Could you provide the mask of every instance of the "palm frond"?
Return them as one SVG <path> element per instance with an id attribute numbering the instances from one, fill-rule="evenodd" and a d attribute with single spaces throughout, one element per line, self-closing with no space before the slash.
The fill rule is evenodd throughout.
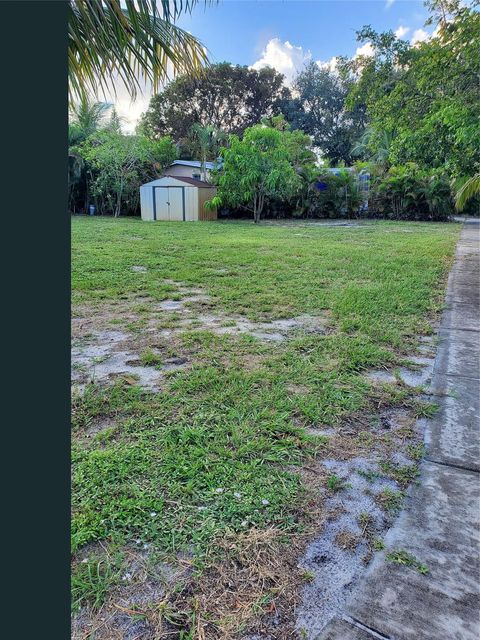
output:
<path id="1" fill-rule="evenodd" d="M 468 201 L 476 195 L 480 194 L 480 172 L 467 180 L 459 190 L 456 194 L 455 199 L 455 204 L 457 212 L 461 212 L 464 208 Z"/>
<path id="2" fill-rule="evenodd" d="M 100 128 L 104 124 L 107 113 L 112 107 L 111 103 L 93 101 L 85 97 L 79 101 L 70 105 L 70 125 L 74 126 L 78 135 L 84 139 Z"/>
<path id="3" fill-rule="evenodd" d="M 149 81 L 155 91 L 170 74 L 197 72 L 208 62 L 207 53 L 203 46 L 194 36 L 175 25 L 173 21 L 183 12 L 191 10 L 198 0 L 116 0 L 70 0 L 68 57 L 69 61 L 69 84 L 71 98 L 78 100 L 89 94 L 98 95 L 100 90 L 105 96 L 110 91 L 115 92 L 114 82 L 120 79 L 133 99 L 144 81 Z"/>

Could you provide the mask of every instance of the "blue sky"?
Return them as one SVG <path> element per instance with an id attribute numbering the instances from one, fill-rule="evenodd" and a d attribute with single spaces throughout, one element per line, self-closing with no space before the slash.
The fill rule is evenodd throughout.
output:
<path id="1" fill-rule="evenodd" d="M 356 40 L 355 32 L 365 25 L 370 24 L 378 31 L 392 29 L 397 35 L 413 42 L 425 39 L 433 29 L 424 27 L 427 12 L 421 0 L 223 0 L 205 7 L 201 0 L 191 14 L 184 15 L 179 19 L 178 24 L 199 38 L 208 50 L 212 62 L 226 61 L 258 68 L 267 65 L 272 66 L 285 75 L 287 85 L 291 83 L 297 72 L 310 60 L 334 68 L 336 55 L 352 57 L 357 53 L 368 54 L 371 50 L 368 44 L 362 47 Z M 147 108 L 151 93 L 148 89 L 133 104 L 121 86 L 115 101 L 118 112 L 123 117 L 125 130 L 133 130 L 140 115 Z"/>
<path id="2" fill-rule="evenodd" d="M 411 36 L 418 29 L 423 28 L 427 13 L 422 1 L 416 0 L 327 0 L 222 0 L 216 5 L 210 6 L 198 5 L 191 14 L 180 19 L 179 24 L 199 38 L 209 50 L 213 61 L 228 61 L 241 64 L 252 65 L 258 60 L 270 40 L 275 38 L 311 53 L 314 60 L 328 60 L 336 55 L 353 55 L 358 47 L 355 38 L 355 31 L 368 23 L 378 30 L 397 29 L 401 26 L 410 29 L 406 37 Z"/>

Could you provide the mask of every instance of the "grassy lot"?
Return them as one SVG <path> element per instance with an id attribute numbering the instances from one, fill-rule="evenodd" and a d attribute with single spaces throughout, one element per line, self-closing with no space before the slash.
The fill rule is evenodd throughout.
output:
<path id="1" fill-rule="evenodd" d="M 404 446 L 418 452 L 416 437 L 376 435 L 375 416 L 382 408 L 401 405 L 418 416 L 431 410 L 405 385 L 375 385 L 363 375 L 368 368 L 394 367 L 416 352 L 420 336 L 430 334 L 442 301 L 444 287 L 460 225 L 379 222 L 353 228 L 260 226 L 219 223 L 143 223 L 139 220 L 73 219 L 73 311 L 77 342 L 93 340 L 98 333 L 110 329 L 125 332 L 142 363 L 160 369 L 165 358 L 183 357 L 189 366 L 164 372 L 161 391 L 148 394 L 132 379 L 119 376 L 109 384 L 89 384 L 83 394 L 73 396 L 73 515 L 72 526 L 74 611 L 96 611 L 131 586 L 131 558 L 142 559 L 142 586 L 163 583 L 152 623 L 151 608 L 131 604 L 127 607 L 136 624 L 154 626 L 158 637 L 198 638 L 231 637 L 267 608 L 280 588 L 280 574 L 296 564 L 297 543 L 313 529 L 321 514 L 321 491 L 331 491 L 336 479 L 321 476 L 314 482 L 305 480 L 304 469 L 328 459 L 379 450 L 385 475 L 394 479 L 416 476 L 390 461 L 389 455 Z M 267 343 L 247 333 L 232 334 L 215 331 L 203 319 L 205 313 L 220 316 L 225 329 L 240 315 L 253 323 L 304 316 L 321 317 L 323 332 L 292 331 L 287 340 Z M 204 291 L 208 300 L 190 303 L 189 325 L 180 312 L 159 310 L 158 301 L 182 299 L 178 284 Z M 217 596 L 218 608 L 211 605 L 216 586 L 226 578 L 221 568 L 226 561 L 234 600 Z M 348 437 L 335 431 L 348 422 L 356 426 Z M 188 570 L 167 579 L 164 574 L 189 565 Z M 284 552 L 287 565 L 280 568 L 278 556 Z M 105 637 L 124 637 L 110 630 Z M 315 433 L 331 429 L 331 437 Z M 292 559 L 283 549 L 294 550 Z"/>

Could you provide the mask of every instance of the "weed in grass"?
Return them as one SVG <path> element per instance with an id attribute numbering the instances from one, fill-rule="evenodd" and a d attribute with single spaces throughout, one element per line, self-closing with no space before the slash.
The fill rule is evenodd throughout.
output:
<path id="1" fill-rule="evenodd" d="M 389 553 L 386 557 L 387 561 L 409 567 L 415 568 L 420 574 L 426 575 L 429 571 L 428 566 L 420 562 L 416 557 L 404 550 L 399 550 L 395 550 Z"/>
<path id="2" fill-rule="evenodd" d="M 379 551 L 384 549 L 385 548 L 385 544 L 382 538 L 375 538 L 373 541 L 373 546 L 374 550 Z"/>
<path id="3" fill-rule="evenodd" d="M 220 327 L 225 327 L 223 328 L 231 327 L 235 327 L 237 323 L 236 322 L 235 320 L 225 320 L 220 323 Z"/>
<path id="4" fill-rule="evenodd" d="M 416 479 L 419 473 L 418 468 L 416 464 L 408 465 L 398 465 L 388 461 L 384 461 L 380 465 L 385 474 L 395 480 L 402 487 L 407 487 L 412 481 Z"/>
<path id="5" fill-rule="evenodd" d="M 104 444 L 111 440 L 114 436 L 115 432 L 115 428 L 114 427 L 110 427 L 108 428 L 103 430 L 95 434 L 94 439 L 95 442 L 100 444 Z"/>
<path id="6" fill-rule="evenodd" d="M 426 453 L 426 448 L 423 442 L 419 442 L 414 444 L 409 444 L 407 447 L 407 452 L 410 458 L 416 461 L 420 461 L 424 457 Z"/>
<path id="7" fill-rule="evenodd" d="M 371 514 L 367 512 L 362 512 L 358 518 L 358 523 L 361 529 L 361 534 L 362 536 L 368 533 L 370 529 L 374 523 L 374 520 Z"/>
<path id="8" fill-rule="evenodd" d="M 358 439 L 359 445 L 368 449 L 371 449 L 374 445 L 375 441 L 374 436 L 373 434 L 367 431 L 361 431 L 358 435 Z"/>
<path id="9" fill-rule="evenodd" d="M 380 478 L 381 478 L 381 474 L 378 472 L 371 470 L 357 469 L 357 474 L 365 478 L 368 482 L 372 483 L 376 480 Z"/>
<path id="10" fill-rule="evenodd" d="M 316 577 L 314 572 L 310 570 L 304 570 L 301 575 L 302 575 L 303 580 L 307 582 L 312 582 L 315 580 L 315 576 Z"/>
<path id="11" fill-rule="evenodd" d="M 134 321 L 130 322 L 125 325 L 125 328 L 129 331 L 134 334 L 138 334 L 144 331 L 147 325 L 147 319 L 145 318 L 141 318 Z"/>
<path id="12" fill-rule="evenodd" d="M 413 410 L 416 418 L 427 418 L 431 419 L 438 411 L 439 407 L 438 404 L 431 402 L 426 402 L 418 401 L 414 403 Z"/>
<path id="13" fill-rule="evenodd" d="M 327 482 L 327 486 L 329 490 L 333 492 L 337 492 L 349 488 L 351 488 L 351 484 L 346 483 L 340 478 L 335 474 L 333 474 L 328 477 Z"/>
<path id="14" fill-rule="evenodd" d="M 158 366 L 162 365 L 163 361 L 162 357 L 150 349 L 147 349 L 140 354 L 140 359 L 141 363 L 145 366 Z"/>
<path id="15" fill-rule="evenodd" d="M 387 487 L 387 488 L 378 493 L 376 497 L 381 506 L 388 512 L 393 515 L 397 514 L 401 509 L 404 497 L 404 493 L 400 491 L 395 491 Z"/>
<path id="16" fill-rule="evenodd" d="M 74 566 L 71 579 L 72 589 L 72 611 L 77 611 L 85 604 L 89 604 L 93 610 L 98 609 L 104 601 L 109 591 L 113 585 L 119 582 L 123 559 L 121 555 L 118 555 L 113 559 L 107 556 L 92 555 Z"/>

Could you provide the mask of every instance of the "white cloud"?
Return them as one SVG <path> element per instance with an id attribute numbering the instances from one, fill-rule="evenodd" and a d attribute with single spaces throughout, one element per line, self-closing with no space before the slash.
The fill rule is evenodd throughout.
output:
<path id="1" fill-rule="evenodd" d="M 139 91 L 136 98 L 132 100 L 127 90 L 118 78 L 114 83 L 115 91 L 112 90 L 106 97 L 98 96 L 99 100 L 112 103 L 121 119 L 122 123 L 122 130 L 126 133 L 133 133 L 141 115 L 147 109 L 151 97 L 153 93 L 152 88 L 150 83 L 141 83 L 141 92 Z"/>
<path id="2" fill-rule="evenodd" d="M 330 71 L 330 72 L 334 73 L 337 71 L 338 63 L 338 57 L 334 56 L 330 60 L 326 61 L 322 61 L 320 60 L 316 61 L 316 63 L 321 69 L 325 69 Z"/>
<path id="3" fill-rule="evenodd" d="M 414 30 L 410 43 L 411 42 L 412 45 L 428 40 L 431 36 L 428 32 L 421 28 Z"/>
<path id="4" fill-rule="evenodd" d="M 267 44 L 261 55 L 261 58 L 254 63 L 251 68 L 258 70 L 269 65 L 285 76 L 285 83 L 290 86 L 294 78 L 307 62 L 311 61 L 311 52 L 303 50 L 302 46 L 296 46 L 287 41 L 282 43 L 279 38 L 272 38 Z"/>
<path id="5" fill-rule="evenodd" d="M 394 4 L 395 0 L 386 0 L 385 8 L 388 9 Z"/>
<path id="6" fill-rule="evenodd" d="M 402 39 L 406 35 L 407 35 L 411 28 L 401 25 L 395 30 L 395 35 L 397 39 Z"/>
<path id="7" fill-rule="evenodd" d="M 142 113 L 146 111 L 148 107 L 151 95 L 145 95 L 143 96 L 138 96 L 133 102 L 129 98 L 123 99 L 117 99 L 115 102 L 115 107 L 122 120 L 122 130 L 126 133 L 134 133 L 137 124 Z"/>
<path id="8" fill-rule="evenodd" d="M 366 43 L 356 49 L 356 51 L 353 57 L 356 58 L 361 57 L 359 56 L 372 57 L 374 54 L 374 48 L 372 44 L 373 43 L 367 42 Z"/>
<path id="9" fill-rule="evenodd" d="M 374 49 L 373 45 L 369 41 L 356 49 L 355 53 L 352 58 L 367 57 L 372 57 L 374 54 Z M 338 67 L 338 57 L 334 56 L 327 61 L 318 60 L 316 63 L 321 69 L 326 69 L 336 74 Z"/>

